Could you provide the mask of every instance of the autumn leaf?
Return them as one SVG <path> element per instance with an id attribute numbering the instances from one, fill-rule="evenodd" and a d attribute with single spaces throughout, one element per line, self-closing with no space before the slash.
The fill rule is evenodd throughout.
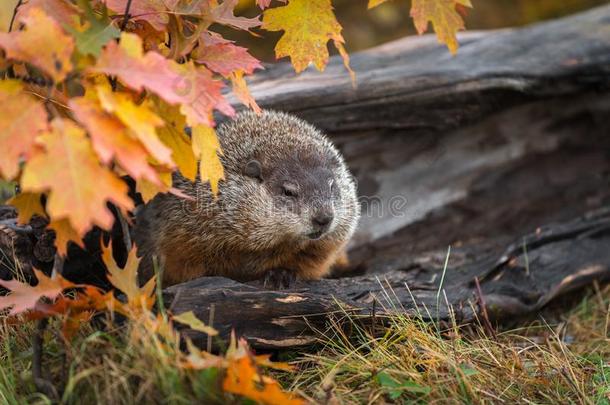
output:
<path id="1" fill-rule="evenodd" d="M 140 194 L 142 198 L 145 203 L 149 201 L 153 198 L 159 193 L 164 193 L 170 191 L 172 184 L 172 170 L 164 169 L 157 167 L 157 174 L 161 180 L 161 184 L 150 182 L 145 179 L 142 179 L 136 183 L 136 191 Z"/>
<path id="2" fill-rule="evenodd" d="M 209 181 L 213 195 L 217 195 L 218 191 L 218 184 L 221 179 L 224 179 L 224 170 L 219 158 L 222 153 L 220 145 L 215 131 L 212 127 L 202 126 L 197 126 L 192 128 L 192 144 L 195 155 L 200 161 L 199 171 L 201 182 Z"/>
<path id="3" fill-rule="evenodd" d="M 32 8 L 28 14 L 21 17 L 21 22 L 25 24 L 26 29 L 7 33 L 0 33 L 0 47 L 4 49 L 8 58 L 27 62 L 39 68 L 50 75 L 54 81 L 61 82 L 72 69 L 71 56 L 74 49 L 74 41 L 72 37 L 65 34 L 57 22 L 48 16 L 40 8 Z"/>
<path id="4" fill-rule="evenodd" d="M 3 110 L 0 116 L 0 143 L 3 149 L 0 161 L 0 175 L 4 178 L 9 180 L 15 178 L 19 171 L 19 160 L 28 155 L 34 144 L 36 138 L 40 132 L 48 128 L 46 112 L 43 105 L 33 97 L 23 92 L 22 84 L 14 80 L 0 81 L 0 104 Z"/>
<path id="5" fill-rule="evenodd" d="M 129 11 L 130 17 L 135 20 L 140 20 L 148 22 L 152 27 L 158 31 L 164 30 L 169 20 L 166 6 L 164 0 L 131 0 Z M 109 9 L 119 14 L 123 15 L 126 9 L 128 0 L 103 0 L 103 1 Z"/>
<path id="6" fill-rule="evenodd" d="M 428 27 L 428 23 L 431 22 L 438 38 L 438 41 L 447 45 L 451 53 L 455 54 L 459 46 L 456 36 L 457 31 L 464 29 L 464 22 L 461 16 L 456 9 L 457 6 L 472 7 L 471 0 L 413 0 L 411 11 L 411 15 L 414 20 L 415 26 L 420 35 L 424 33 Z"/>
<path id="7" fill-rule="evenodd" d="M 138 36 L 128 33 L 122 33 L 120 45 L 113 42 L 109 43 L 105 48 L 92 71 L 115 75 L 127 86 L 137 91 L 144 89 L 151 91 L 170 104 L 181 104 L 181 110 L 187 117 L 188 125 L 214 125 L 211 115 L 213 110 L 217 109 L 227 115 L 234 115 L 234 110 L 221 94 L 221 90 L 224 85 L 221 81 L 214 79 L 209 71 L 201 66 L 196 66 L 191 62 L 184 64 L 180 64 L 165 58 L 159 53 L 151 51 L 144 54 L 142 48 L 142 41 Z"/>
<path id="8" fill-rule="evenodd" d="M 232 84 L 232 88 L 233 92 L 241 102 L 245 105 L 250 108 L 258 114 L 262 113 L 262 109 L 258 105 L 252 96 L 248 88 L 242 71 L 236 71 L 230 75 L 230 79 Z"/>
<path id="9" fill-rule="evenodd" d="M 59 274 L 54 274 L 51 278 L 47 276 L 39 270 L 33 269 L 39 284 L 35 286 L 15 280 L 7 281 L 0 279 L 0 286 L 10 290 L 10 294 L 6 296 L 0 296 L 0 309 L 11 308 L 9 315 L 15 315 L 34 307 L 39 300 L 43 297 L 54 299 L 65 289 L 76 286 L 64 278 Z"/>
<path id="10" fill-rule="evenodd" d="M 127 186 L 109 170 L 101 166 L 83 130 L 70 121 L 58 118 L 52 122 L 52 131 L 42 134 L 39 138 L 41 147 L 30 159 L 24 169 L 21 185 L 24 191 L 37 192 L 49 192 L 46 209 L 53 220 L 67 218 L 76 231 L 82 235 L 94 224 L 108 230 L 113 222 L 113 216 L 106 206 L 107 201 L 111 201 L 124 210 L 133 208 L 133 204 L 127 195 Z"/>
<path id="11" fill-rule="evenodd" d="M 153 183 L 160 183 L 160 180 L 154 168 L 149 164 L 148 159 L 149 154 L 140 141 L 129 133 L 129 129 L 117 118 L 103 109 L 96 100 L 81 97 L 71 99 L 69 105 L 78 121 L 82 123 L 90 135 L 93 147 L 103 164 L 109 164 L 114 158 L 123 169 L 132 177 L 137 180 L 144 178 Z"/>
<path id="12" fill-rule="evenodd" d="M 386 2 L 388 0 L 369 0 L 368 3 L 367 8 L 370 9 L 375 7 L 381 4 Z"/>
<path id="13" fill-rule="evenodd" d="M 111 40 L 120 37 L 120 30 L 108 22 L 108 18 L 105 8 L 100 18 L 97 17 L 88 1 L 81 2 L 85 8 L 85 24 L 74 27 L 67 26 L 66 28 L 76 40 L 76 47 L 79 52 L 84 55 L 88 55 L 99 56 L 103 46 Z"/>
<path id="14" fill-rule="evenodd" d="M 206 32 L 200 36 L 199 46 L 192 54 L 193 59 L 198 63 L 202 63 L 209 69 L 226 77 L 235 72 L 240 71 L 246 74 L 251 74 L 256 69 L 263 69 L 260 61 L 249 54 L 246 48 L 235 45 L 232 42 L 210 32 Z"/>
<path id="15" fill-rule="evenodd" d="M 334 14 L 330 0 L 290 0 L 287 6 L 265 10 L 262 28 L 271 31 L 285 31 L 275 48 L 277 58 L 289 56 L 297 73 L 302 72 L 311 62 L 318 70 L 323 71 L 328 62 L 329 56 L 327 45 L 328 41 L 332 40 L 337 48 L 342 48 L 344 40 L 340 33 L 342 29 Z"/>
<path id="16" fill-rule="evenodd" d="M 184 131 L 186 124 L 184 117 L 180 112 L 178 108 L 159 101 L 156 105 L 156 113 L 164 119 L 165 125 L 157 130 L 159 137 L 164 144 L 172 150 L 172 158 L 182 175 L 192 181 L 196 180 L 198 167 L 198 163 L 193 151 L 190 138 L 186 136 Z"/>
<path id="17" fill-rule="evenodd" d="M 211 327 L 204 324 L 200 319 L 196 317 L 192 310 L 178 315 L 173 315 L 172 320 L 179 323 L 184 324 L 188 326 L 192 329 L 209 335 L 214 336 L 218 335 L 218 331 Z"/>
<path id="18" fill-rule="evenodd" d="M 19 0 L 4 0 L 0 2 L 0 32 L 8 32 L 15 8 L 19 2 Z"/>
<path id="19" fill-rule="evenodd" d="M 22 192 L 11 198 L 11 199 L 7 202 L 18 210 L 18 222 L 21 224 L 26 224 L 29 222 L 33 215 L 46 216 L 44 209 L 41 202 L 41 194 L 35 193 Z"/>
<path id="20" fill-rule="evenodd" d="M 55 245 L 59 254 L 64 257 L 67 255 L 68 245 L 71 241 L 84 249 L 84 243 L 79 234 L 70 223 L 69 219 L 59 219 L 57 220 L 52 220 L 47 227 L 55 232 Z"/>
<path id="21" fill-rule="evenodd" d="M 68 0 L 28 0 L 19 7 L 17 12 L 16 19 L 18 21 L 29 14 L 32 9 L 41 9 L 47 16 L 52 18 L 62 27 L 71 26 L 77 23 L 80 12 L 79 8 L 73 4 Z"/>
<path id="22" fill-rule="evenodd" d="M 123 292 L 126 296 L 131 309 L 139 309 L 143 307 L 150 310 L 154 302 L 153 294 L 155 286 L 155 277 L 152 277 L 143 287 L 139 287 L 138 278 L 138 265 L 140 260 L 136 254 L 137 249 L 135 247 L 129 252 L 126 264 L 123 269 L 118 266 L 113 258 L 111 246 L 102 247 L 102 259 L 108 270 L 108 279 L 114 287 Z"/>
<path id="23" fill-rule="evenodd" d="M 272 0 L 256 0 L 256 3 L 263 11 L 266 7 L 267 9 L 270 5 Z"/>
<path id="24" fill-rule="evenodd" d="M 160 140 L 156 132 L 156 128 L 164 124 L 163 120 L 159 117 L 144 104 L 138 105 L 133 102 L 127 94 L 113 92 L 106 86 L 97 86 L 96 88 L 100 103 L 105 111 L 112 113 L 127 127 L 131 130 L 134 135 L 142 144 L 156 161 L 169 167 L 173 167 L 174 163 L 171 157 L 171 150 L 164 145 Z"/>
<path id="25" fill-rule="evenodd" d="M 261 23 L 258 18 L 259 17 L 253 18 L 239 17 L 234 15 L 234 10 L 239 1 L 240 0 L 225 0 L 211 9 L 211 15 L 214 22 L 240 29 L 245 30 L 259 26 Z"/>

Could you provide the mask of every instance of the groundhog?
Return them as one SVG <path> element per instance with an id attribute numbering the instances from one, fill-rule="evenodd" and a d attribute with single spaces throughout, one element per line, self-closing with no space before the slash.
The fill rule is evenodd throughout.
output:
<path id="1" fill-rule="evenodd" d="M 178 174 L 174 174 L 174 187 L 192 198 L 186 199 L 170 194 L 159 194 L 136 215 L 135 240 L 141 258 L 140 271 L 142 282 L 153 275 L 153 256 L 157 258 L 163 273 L 163 284 L 167 286 L 202 276 L 224 276 L 240 281 L 264 280 L 265 285 L 274 288 L 287 288 L 294 279 L 318 279 L 328 274 L 334 263 L 343 258 L 345 246 L 355 230 L 360 213 L 354 181 L 337 149 L 321 132 L 301 119 L 285 113 L 266 111 L 259 115 L 251 112 L 240 113 L 234 119 L 219 126 L 217 132 L 223 153 L 221 158 L 226 178 L 220 182 L 218 195 L 214 198 L 208 183 L 192 182 Z"/>

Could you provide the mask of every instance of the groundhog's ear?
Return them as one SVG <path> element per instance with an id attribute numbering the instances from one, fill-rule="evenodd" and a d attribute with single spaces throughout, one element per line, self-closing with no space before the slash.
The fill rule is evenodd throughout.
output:
<path id="1" fill-rule="evenodd" d="M 244 169 L 244 173 L 246 176 L 258 179 L 260 181 L 262 181 L 262 170 L 261 163 L 257 160 L 254 159 L 249 161 L 246 165 Z"/>

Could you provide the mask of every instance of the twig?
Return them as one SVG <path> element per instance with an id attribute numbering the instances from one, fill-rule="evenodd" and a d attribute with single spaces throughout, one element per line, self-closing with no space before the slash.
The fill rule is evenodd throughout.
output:
<path id="1" fill-rule="evenodd" d="M 486 303 L 482 292 L 479 280 L 476 275 L 474 280 L 476 288 L 478 302 L 480 311 L 481 311 L 484 322 L 485 327 L 488 331 L 493 337 L 495 340 L 497 337 L 495 331 L 492 326 L 488 315 Z"/>
<path id="2" fill-rule="evenodd" d="M 9 26 L 8 32 L 11 32 L 13 27 L 13 26 L 16 16 L 18 9 L 22 4 L 22 1 L 24 0 L 19 0 L 14 8 L 13 12 Z"/>
<path id="3" fill-rule="evenodd" d="M 129 230 L 129 227 L 126 220 L 121 211 L 118 207 L 117 210 L 117 217 L 119 221 L 121 228 L 123 239 L 124 244 L 128 254 L 131 252 L 132 248 L 132 242 Z"/>
<path id="4" fill-rule="evenodd" d="M 34 335 L 32 344 L 33 348 L 32 369 L 33 379 L 37 390 L 53 401 L 59 401 L 59 395 L 57 390 L 53 384 L 42 375 L 42 368 L 43 346 L 44 340 L 43 335 L 48 323 L 48 318 L 44 318 L 38 321 L 36 331 Z"/>
<path id="5" fill-rule="evenodd" d="M 121 22 L 120 30 L 123 32 L 126 27 L 128 21 L 130 17 L 129 14 L 130 9 L 132 1 L 133 0 L 128 0 L 126 6 L 122 23 Z"/>

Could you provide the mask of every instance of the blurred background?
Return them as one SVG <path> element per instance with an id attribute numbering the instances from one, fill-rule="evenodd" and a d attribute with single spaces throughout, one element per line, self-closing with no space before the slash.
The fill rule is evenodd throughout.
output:
<path id="1" fill-rule="evenodd" d="M 343 28 L 343 33 L 348 51 L 353 52 L 375 46 L 402 37 L 416 33 L 409 15 L 410 0 L 391 0 L 371 10 L 367 10 L 368 0 L 332 0 L 339 21 Z M 538 21 L 556 18 L 607 3 L 609 0 L 471 0 L 474 6 L 465 18 L 467 30 L 492 29 L 524 25 Z M 215 30 L 251 49 L 253 55 L 266 62 L 274 62 L 273 46 L 281 34 L 258 31 L 263 36 L 259 38 L 214 26 Z M 240 0 L 240 11 L 242 15 L 252 16 L 258 14 L 253 0 Z M 331 51 L 336 51 L 331 46 Z"/>

